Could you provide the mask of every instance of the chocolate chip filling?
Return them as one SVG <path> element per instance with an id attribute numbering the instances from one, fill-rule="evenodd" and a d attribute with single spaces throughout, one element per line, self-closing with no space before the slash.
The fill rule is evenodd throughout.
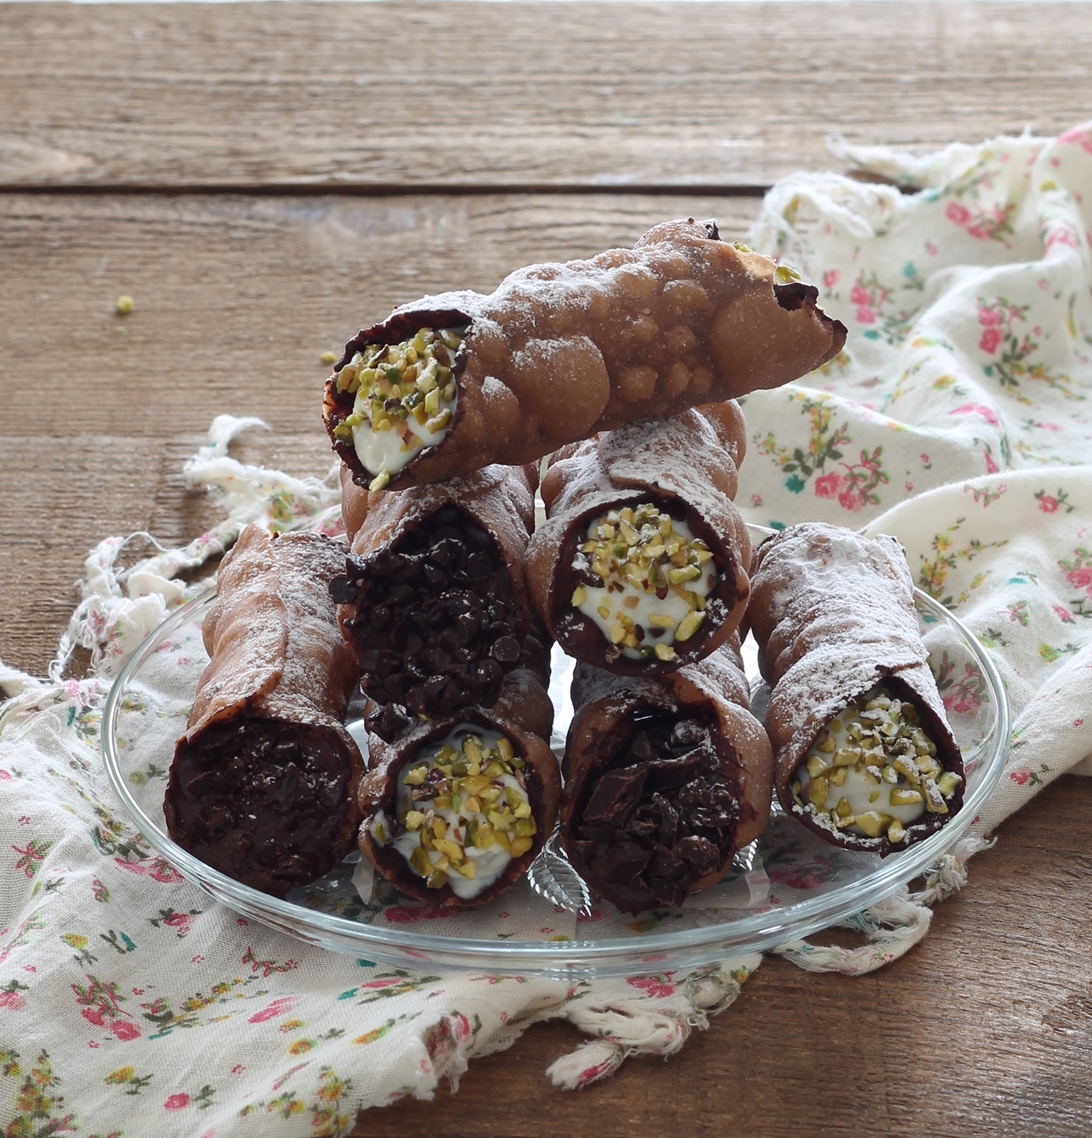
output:
<path id="1" fill-rule="evenodd" d="M 519 663 L 521 649 L 518 620 L 508 572 L 493 538 L 456 506 L 448 504 L 391 546 L 364 557 L 349 555 L 346 574 L 331 581 L 331 593 L 336 603 L 353 606 L 357 614 L 347 623 L 362 672 L 361 687 L 376 703 L 402 705 L 415 715 L 442 716 L 472 705 L 490 706 L 497 700 L 503 676 Z"/>
<path id="2" fill-rule="evenodd" d="M 204 731 L 194 743 L 179 749 L 172 767 L 164 804 L 168 832 L 178 844 L 223 874 L 281 898 L 292 888 L 321 878 L 342 860 L 354 841 L 349 782 L 350 764 L 328 734 L 320 728 L 260 719 L 242 719 Z"/>
<path id="3" fill-rule="evenodd" d="M 677 719 L 661 712 L 636 717 L 631 737 L 605 772 L 593 782 L 577 817 L 572 848 L 591 884 L 623 911 L 637 912 L 662 906 L 679 907 L 696 881 L 712 872 L 727 860 L 739 815 L 738 801 L 724 776 L 708 727 L 698 718 Z"/>

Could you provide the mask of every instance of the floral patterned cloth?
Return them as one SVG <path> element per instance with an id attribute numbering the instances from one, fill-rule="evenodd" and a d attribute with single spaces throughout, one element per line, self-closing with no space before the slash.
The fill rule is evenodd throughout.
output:
<path id="1" fill-rule="evenodd" d="M 218 419 L 187 474 L 222 498 L 227 520 L 183 550 L 161 550 L 121 570 L 131 539 L 108 538 L 89 556 L 82 599 L 47 679 L 0 668 L 0 936 L 0 1120 L 5 1134 L 68 1133 L 99 1137 L 346 1134 L 360 1109 L 411 1094 L 428 1097 L 444 1076 L 455 1082 L 471 1057 L 504 1048 L 537 1019 L 566 1016 L 595 1039 L 550 1069 L 560 1085 L 580 1086 L 610 1073 L 633 1051 L 669 1053 L 733 998 L 759 958 L 753 956 L 691 972 L 574 984 L 510 976 L 402 971 L 312 948 L 234 915 L 182 879 L 130 826 L 107 783 L 97 742 L 103 699 L 122 660 L 188 593 L 178 574 L 228 547 L 248 520 L 334 532 L 338 524 L 334 483 L 241 466 L 227 455 L 227 444 L 246 421 Z M 923 894 L 893 897 L 855 921 L 870 943 L 853 951 L 791 944 L 781 951 L 805 967 L 863 972 L 892 959 L 926 933 L 930 902 L 964 881 L 966 858 L 1004 817 L 1092 750 L 1092 528 L 1092 474 L 1087 396 L 1092 380 L 1092 127 L 1054 139 L 1002 138 L 980 147 L 956 146 L 924 158 L 836 143 L 841 156 L 895 184 L 874 185 L 829 174 L 792 176 L 770 192 L 751 241 L 823 283 L 823 304 L 851 328 L 845 352 L 807 382 L 747 397 L 750 442 L 738 499 L 750 521 L 776 527 L 815 517 L 899 537 L 920 587 L 958 613 L 992 654 L 1008 687 L 1014 718 L 1012 758 L 997 792 Z M 982 678 L 970 670 L 941 677 L 944 699 L 957 711 L 981 698 Z M 77 643 L 93 651 L 88 679 L 63 681 L 64 663 Z"/>

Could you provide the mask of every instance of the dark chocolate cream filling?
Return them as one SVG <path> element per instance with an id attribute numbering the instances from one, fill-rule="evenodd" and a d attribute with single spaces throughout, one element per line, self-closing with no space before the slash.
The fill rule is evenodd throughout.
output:
<path id="1" fill-rule="evenodd" d="M 267 893 L 282 897 L 292 888 L 319 879 L 340 862 L 352 846 L 354 835 L 350 815 L 350 765 L 343 751 L 322 728 L 260 719 L 243 719 L 207 728 L 193 743 L 180 747 L 172 767 L 163 806 L 171 839 L 218 871 Z"/>
<path id="2" fill-rule="evenodd" d="M 593 886 L 625 912 L 637 912 L 662 906 L 679 907 L 694 883 L 716 869 L 728 856 L 739 815 L 738 800 L 724 777 L 708 726 L 697 718 L 677 719 L 661 711 L 636 717 L 632 737 L 598 779 L 592 780 L 574 825 L 573 849 Z"/>
<path id="3" fill-rule="evenodd" d="M 456 506 L 448 504 L 391 546 L 364 557 L 348 555 L 346 575 L 335 577 L 330 586 L 333 599 L 357 610 L 349 625 L 361 672 L 364 693 L 380 704 L 401 704 L 417 715 L 442 716 L 471 705 L 491 706 L 497 700 L 503 677 L 521 659 L 518 620 L 507 569 L 494 539 Z"/>

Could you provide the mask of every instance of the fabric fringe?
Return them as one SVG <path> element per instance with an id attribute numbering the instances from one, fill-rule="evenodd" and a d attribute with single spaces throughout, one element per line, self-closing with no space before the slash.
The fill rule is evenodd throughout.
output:
<path id="1" fill-rule="evenodd" d="M 839 927 L 852 928 L 865 934 L 869 943 L 855 948 L 814 945 L 805 939 L 790 941 L 777 947 L 773 952 L 805 970 L 815 972 L 834 972 L 845 975 L 864 975 L 898 959 L 923 938 L 931 924 L 932 910 L 910 897 L 908 890 L 904 885 L 893 895 L 840 923 Z"/>
<path id="2" fill-rule="evenodd" d="M 579 1090 L 613 1074 L 628 1057 L 652 1053 L 666 1058 L 680 1050 L 694 1029 L 706 1030 L 710 1017 L 726 1009 L 738 997 L 743 981 L 761 964 L 761 954 L 750 954 L 745 957 L 708 966 L 676 982 L 672 973 L 654 977 L 632 977 L 624 982 L 604 983 L 601 997 L 594 1002 L 575 1000 L 565 1006 L 562 1015 L 581 1031 L 595 1037 L 554 1062 L 545 1072 L 554 1084 L 564 1089 Z"/>

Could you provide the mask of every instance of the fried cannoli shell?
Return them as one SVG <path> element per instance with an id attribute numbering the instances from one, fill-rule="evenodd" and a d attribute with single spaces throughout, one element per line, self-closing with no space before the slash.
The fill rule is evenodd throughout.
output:
<path id="1" fill-rule="evenodd" d="M 216 599 L 203 622 L 203 638 L 211 659 L 200 679 L 185 734 L 178 740 L 163 807 L 171 839 L 212 867 L 256 889 L 282 898 L 293 887 L 321 878 L 350 852 L 359 818 L 355 795 L 363 769 L 362 756 L 342 722 L 358 677 L 355 662 L 338 629 L 328 581 L 344 564 L 344 546 L 318 535 L 302 532 L 274 538 L 255 525 L 248 526 L 220 567 Z"/>
<path id="2" fill-rule="evenodd" d="M 655 680 L 617 677 L 579 664 L 573 684 L 574 697 L 581 693 L 588 699 L 576 712 L 568 734 L 563 769 L 565 786 L 558 834 L 571 863 L 595 890 L 623 911 L 633 913 L 680 904 L 685 897 L 717 883 L 728 868 L 735 853 L 755 839 L 766 825 L 771 801 L 773 758 L 769 738 L 749 709 L 747 683 L 738 654 L 737 638 L 700 662 Z M 638 810 L 665 809 L 653 799 L 644 778 L 638 791 L 623 789 L 632 785 L 625 771 L 635 771 L 637 766 L 616 765 L 633 740 L 636 720 L 651 715 L 678 721 L 696 720 L 707 728 L 716 763 L 717 781 L 725 786 L 735 804 L 729 829 L 716 849 L 707 838 L 701 857 L 689 861 L 676 844 L 673 859 L 684 871 L 673 883 L 656 885 L 647 872 L 661 854 L 665 843 L 664 812 L 656 837 L 635 838 L 633 829 Z M 617 860 L 615 871 L 606 870 L 586 838 L 581 842 L 581 824 L 586 822 L 585 810 L 597 800 L 612 802 L 618 792 L 630 794 L 621 827 L 613 816 L 602 825 L 616 829 L 609 855 Z M 685 796 L 674 786 L 661 795 L 687 825 Z M 617 786 L 607 786 L 611 776 L 620 780 Z M 678 874 L 680 870 L 669 865 L 666 872 Z M 618 841 L 621 834 L 629 835 L 629 842 Z M 654 851 L 648 856 L 634 847 Z M 708 780 L 708 768 L 700 773 Z"/>
<path id="3" fill-rule="evenodd" d="M 461 706 L 493 703 L 505 673 L 519 666 L 521 647 L 531 632 L 531 608 L 525 580 L 524 559 L 533 521 L 537 468 L 492 466 L 440 484 L 412 488 L 405 492 L 367 491 L 343 476 L 343 515 L 353 538 L 349 555 L 333 586 L 342 633 L 357 654 L 363 691 L 380 704 L 403 703 L 415 714 L 446 714 Z M 424 547 L 439 532 L 454 509 L 458 524 L 474 527 L 491 566 L 478 577 L 459 578 L 430 566 L 434 578 L 411 577 L 397 568 L 387 573 L 382 566 L 395 563 L 411 545 Z M 455 607 L 448 611 L 452 590 L 472 599 L 475 613 L 503 605 L 501 620 L 460 626 Z M 383 604 L 394 614 L 389 625 L 375 632 L 375 612 Z M 393 631 L 400 623 L 408 629 L 406 642 Z M 416 591 L 402 598 L 395 591 L 409 587 Z"/>
<path id="4" fill-rule="evenodd" d="M 489 296 L 466 291 L 431 296 L 397 309 L 387 319 L 358 333 L 349 343 L 325 389 L 324 420 L 335 450 L 364 486 L 372 480 L 352 445 L 336 439 L 334 429 L 353 411 L 354 395 L 337 391 L 336 374 L 367 344 L 397 344 L 424 328 L 467 328 L 453 365 L 458 398 L 452 425 L 440 442 L 421 450 L 389 481 L 394 489 L 460 475 L 493 463 L 520 464 L 535 460 L 562 446 L 637 419 L 669 415 L 701 403 L 735 398 L 756 389 L 775 387 L 802 376 L 835 356 L 844 343 L 847 329 L 816 306 L 818 289 L 784 277 L 770 259 L 719 239 L 715 223 L 688 219 L 665 222 L 648 231 L 632 250 L 614 249 L 587 260 L 531 266 L 511 274 Z"/>
<path id="5" fill-rule="evenodd" d="M 745 452 L 744 421 L 737 403 L 731 401 L 690 409 L 668 419 L 638 421 L 562 449 L 553 459 L 540 487 L 548 518 L 531 539 L 527 561 L 528 582 L 533 601 L 552 637 L 575 659 L 623 675 L 661 675 L 706 656 L 727 642 L 744 617 L 750 588 L 748 574 L 752 552 L 748 530 L 733 500 L 738 484 L 737 466 Z M 631 657 L 614 648 L 595 623 L 570 603 L 581 578 L 573 565 L 591 522 L 609 511 L 649 501 L 688 524 L 694 536 L 702 538 L 713 555 L 721 579 L 707 598 L 706 616 L 697 632 L 684 642 L 675 642 L 676 660 Z"/>
<path id="6" fill-rule="evenodd" d="M 840 712 L 882 683 L 898 699 L 912 704 L 944 770 L 965 778 L 961 752 L 949 725 L 921 634 L 913 599 L 913 583 L 902 546 L 891 536 L 865 537 L 843 528 L 820 523 L 803 523 L 784 529 L 764 541 L 755 551 L 748 619 L 757 643 L 760 669 L 771 688 L 766 724 L 776 757 L 775 788 L 782 807 L 826 840 L 853 849 L 889 854 L 938 830 L 962 804 L 963 784 L 948 802 L 948 813 L 928 813 L 906 826 L 907 838 L 899 843 L 827 827 L 791 793 L 792 780 L 822 729 Z"/>
<path id="7" fill-rule="evenodd" d="M 408 896 L 448 907 L 463 908 L 476 907 L 496 898 L 523 875 L 555 828 L 562 789 L 559 764 L 547 742 L 552 724 L 552 710 L 544 714 L 542 701 L 546 694 L 534 669 L 520 669 L 506 676 L 501 697 L 491 709 L 467 708 L 456 715 L 415 725 L 391 741 L 369 734 L 370 768 L 359 788 L 359 806 L 364 819 L 359 831 L 359 849 L 380 875 Z M 427 745 L 437 743 L 465 724 L 501 734 L 512 743 L 515 753 L 524 760 L 527 794 L 537 829 L 529 850 L 509 862 L 497 879 L 473 897 L 459 897 L 448 884 L 430 889 L 391 842 L 385 845 L 377 840 L 371 826 L 380 810 L 389 819 L 395 816 L 399 777 L 404 767 Z"/>

